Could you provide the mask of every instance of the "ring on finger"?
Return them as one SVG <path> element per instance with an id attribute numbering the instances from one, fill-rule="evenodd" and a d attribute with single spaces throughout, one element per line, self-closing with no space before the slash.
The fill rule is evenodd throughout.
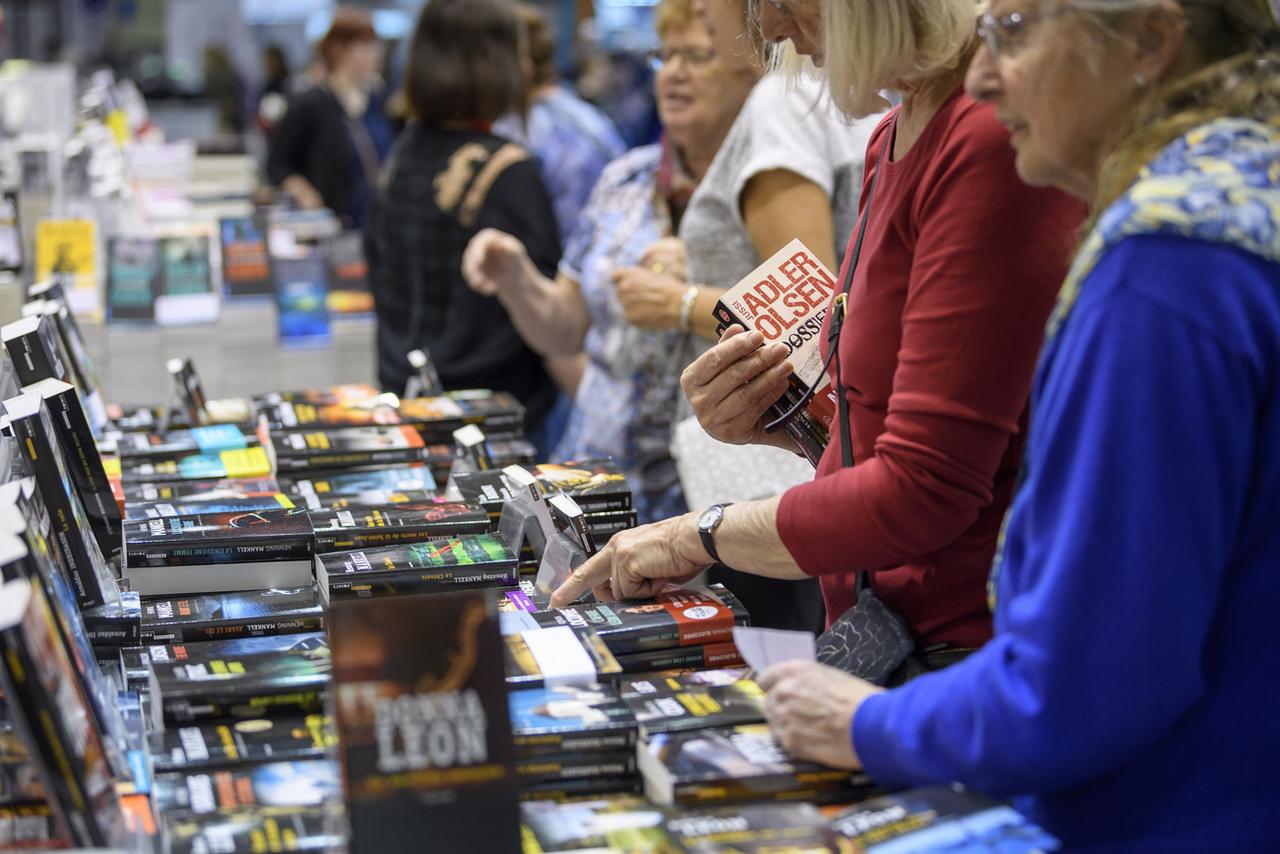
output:
<path id="1" fill-rule="evenodd" d="M 658 261 L 651 264 L 650 269 L 654 274 L 662 274 L 665 268 L 662 262 Z"/>

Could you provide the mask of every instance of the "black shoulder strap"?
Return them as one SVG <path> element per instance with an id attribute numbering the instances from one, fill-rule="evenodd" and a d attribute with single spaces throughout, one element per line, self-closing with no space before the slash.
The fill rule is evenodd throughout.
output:
<path id="1" fill-rule="evenodd" d="M 863 206 L 857 235 L 850 252 L 840 292 L 835 298 L 833 318 L 828 330 L 827 345 L 834 358 L 835 370 L 835 382 L 841 443 L 842 468 L 852 467 L 854 463 L 846 390 L 842 380 L 839 351 L 839 340 L 846 316 L 848 295 L 850 291 L 865 235 L 877 184 L 884 167 L 896 126 L 896 121 L 885 130 L 885 138 L 880 148 L 866 201 Z"/>

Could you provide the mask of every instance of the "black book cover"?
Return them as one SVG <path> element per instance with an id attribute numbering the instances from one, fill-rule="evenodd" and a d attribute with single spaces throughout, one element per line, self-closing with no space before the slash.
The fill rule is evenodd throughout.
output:
<path id="1" fill-rule="evenodd" d="M 157 484 L 182 481 L 197 481 L 202 482 L 231 479 L 248 479 L 269 478 L 272 473 L 271 461 L 266 450 L 258 445 L 245 448 L 167 458 L 150 457 L 126 458 L 121 461 L 121 479 L 125 489 L 142 484 Z"/>
<path id="2" fill-rule="evenodd" d="M 767 724 L 750 724 L 731 727 L 690 730 L 650 735 L 637 749 L 638 763 L 644 779 L 646 795 L 656 803 L 690 805 L 778 799 L 826 802 L 855 800 L 874 792 L 869 776 L 792 758 L 775 738 Z"/>
<path id="3" fill-rule="evenodd" d="M 326 506 L 326 502 L 336 498 L 359 500 L 361 496 L 391 493 L 434 492 L 437 487 L 429 469 L 424 465 L 387 467 L 382 469 L 340 473 L 320 477 L 280 478 L 280 487 L 300 504 L 318 507 Z"/>
<path id="4" fill-rule="evenodd" d="M 632 493 L 624 475 L 610 459 L 604 458 L 560 463 L 545 463 L 529 467 L 548 495 L 563 491 L 571 496 L 587 514 L 629 510 L 632 505 Z M 461 500 L 479 504 L 496 517 L 501 511 L 503 502 L 510 497 L 499 470 L 459 473 L 452 479 Z"/>
<path id="5" fill-rule="evenodd" d="M 323 631 L 323 609 L 315 587 L 290 588 L 149 600 L 142 605 L 141 626 L 142 641 L 147 644 L 171 644 L 279 635 Z"/>
<path id="6" fill-rule="evenodd" d="M 237 425 L 224 424 L 170 431 L 164 434 L 146 433 L 135 433 L 123 434 L 116 444 L 121 459 L 152 457 L 176 459 L 196 454 L 216 454 L 226 450 L 242 449 L 260 445 L 257 435 L 243 432 Z"/>
<path id="7" fill-rule="evenodd" d="M 327 636 L 321 632 L 301 632 L 290 634 L 216 640 L 184 642 L 169 644 L 151 644 L 137 648 L 138 652 L 145 655 L 149 662 L 161 663 L 182 662 L 190 660 L 205 661 L 212 659 L 280 652 L 297 649 L 328 648 Z"/>
<path id="8" fill-rule="evenodd" d="M 418 849 L 427 838 L 434 850 L 446 851 L 520 852 L 517 788 L 506 691 L 503 681 L 497 612 L 491 597 L 481 590 L 419 597 L 337 603 L 330 614 L 335 663 L 334 692 L 353 854 Z M 420 736 L 427 731 L 441 734 L 429 739 Z"/>
<path id="9" fill-rule="evenodd" d="M 330 651 L 328 647 L 275 653 L 160 664 L 153 663 L 166 720 L 175 723 L 226 718 L 246 718 L 277 713 L 317 713 L 323 711 L 324 695 L 330 682 L 332 667 Z"/>
<path id="10" fill-rule="evenodd" d="M 126 506 L 125 522 L 134 522 L 148 519 L 178 516 L 191 516 L 209 513 L 241 513 L 270 510 L 292 509 L 296 506 L 284 493 L 272 493 L 258 496 L 212 500 L 137 503 Z"/>
<path id="11" fill-rule="evenodd" d="M 591 686 L 572 686 L 568 685 L 512 690 L 508 696 L 516 753 L 522 757 L 567 753 L 588 753 L 626 751 L 633 747 L 637 736 L 637 722 L 630 708 L 621 698 L 615 686 L 598 684 Z"/>
<path id="12" fill-rule="evenodd" d="M 266 851 L 321 852 L 340 850 L 345 840 L 337 829 L 340 825 L 340 811 L 335 805 L 327 804 L 322 806 L 302 807 L 244 807 L 207 815 L 176 813 L 162 817 L 162 831 L 168 854 L 261 854 Z"/>
<path id="13" fill-rule="evenodd" d="M 820 810 L 808 803 L 761 803 L 687 811 L 667 817 L 665 829 L 687 854 L 713 854 L 717 852 L 731 851 L 743 854 L 829 854 L 840 849 L 836 847 L 825 818 Z"/>
<path id="14" fill-rule="evenodd" d="M 634 749 L 610 752 L 600 751 L 588 753 L 550 754 L 519 758 L 515 768 L 523 786 L 581 780 L 614 779 L 636 775 L 636 762 Z"/>
<path id="15" fill-rule="evenodd" d="M 490 439 L 521 436 L 525 409 L 514 396 L 506 392 L 462 391 L 435 397 L 397 399 L 394 395 L 360 399 L 350 397 L 310 402 L 302 400 L 281 401 L 264 406 L 260 411 L 272 431 L 321 430 L 334 427 L 374 425 L 412 425 L 428 442 L 452 444 L 452 431 L 469 424 L 477 424 Z"/>
<path id="16" fill-rule="evenodd" d="M 360 597 L 474 587 L 514 586 L 518 583 L 518 564 L 510 549 L 500 537 L 492 534 L 480 534 L 371 550 L 360 550 L 317 555 L 317 580 L 331 599 Z"/>
<path id="17" fill-rule="evenodd" d="M 684 647 L 677 647 L 616 655 L 624 673 L 648 673 L 671 670 L 692 670 L 697 671 L 721 668 L 743 668 L 745 664 L 734 642 L 726 642 Z"/>
<path id="18" fill-rule="evenodd" d="M 178 502 L 189 503 L 274 495 L 282 491 L 282 487 L 272 477 L 174 481 L 168 482 L 134 482 L 123 485 L 126 508 L 133 503 L 142 505 L 161 502 Z"/>
<path id="19" fill-rule="evenodd" d="M 96 648 L 116 648 L 140 643 L 142 638 L 141 624 L 142 614 L 142 607 L 139 594 L 132 591 L 121 591 L 119 602 L 82 610 L 82 616 L 86 631 L 92 645 Z"/>
<path id="20" fill-rule="evenodd" d="M 337 745 L 333 718 L 320 714 L 292 717 L 276 716 L 168 728 L 150 734 L 150 749 L 156 773 L 183 771 L 204 771 L 223 768 L 238 768 L 268 762 L 314 760 L 333 756 Z"/>
<path id="21" fill-rule="evenodd" d="M 317 551 L 326 552 L 383 547 L 465 535 L 486 533 L 490 528 L 488 515 L 478 506 L 439 500 L 425 503 L 396 505 L 380 508 L 357 508 L 310 511 L 309 515 L 315 535 Z"/>
<path id="22" fill-rule="evenodd" d="M 223 218 L 219 222 L 219 234 L 222 258 L 222 275 L 225 293 L 229 297 L 252 296 L 270 296 L 274 294 L 274 282 L 272 278 L 269 253 L 267 249 L 265 224 L 259 216 Z"/>
<path id="23" fill-rule="evenodd" d="M 578 684 L 590 684 L 600 679 L 616 678 L 621 672 L 620 666 L 600 636 L 590 628 L 578 627 L 572 628 L 552 627 L 512 631 L 508 630 L 503 636 L 504 646 L 504 663 L 507 683 L 514 687 L 535 687 L 543 685 L 549 668 L 555 668 L 558 679 Z M 565 670 L 566 662 L 572 663 L 574 667 L 567 681 Z"/>
<path id="24" fill-rule="evenodd" d="M 19 386 L 23 387 L 47 378 L 70 381 L 69 369 L 62 357 L 62 348 L 52 319 L 43 315 L 34 315 L 20 319 L 4 326 L 0 331 L 5 346 L 17 375 Z"/>
<path id="25" fill-rule="evenodd" d="M 233 810 L 242 807 L 294 807 L 317 806 L 342 800 L 340 774 L 336 760 L 322 759 L 272 762 L 228 769 L 157 773 L 153 783 L 152 802 L 156 813 L 184 812 L 206 814 Z"/>
<path id="26" fill-rule="evenodd" d="M 997 851 L 1009 854 L 1027 854 L 1059 850 L 1061 842 L 1008 805 L 956 785 L 915 788 L 865 801 L 840 812 L 829 825 L 840 842 L 870 851 L 891 849 L 896 851 L 943 850 L 966 851 Z"/>
<path id="27" fill-rule="evenodd" d="M 637 854 L 684 854 L 663 829 L 664 811 L 636 797 L 620 797 L 561 804 L 548 801 L 526 802 L 521 807 L 522 819 L 538 849 L 545 853 L 579 851 L 625 851 Z"/>
<path id="28" fill-rule="evenodd" d="M 322 498 L 314 496 L 302 501 L 309 510 L 351 510 L 356 511 L 395 505 L 425 504 L 444 501 L 435 491 L 414 490 L 412 491 L 371 491 L 352 496 L 339 496 L 333 495 Z"/>
<path id="29" fill-rule="evenodd" d="M 583 511 L 571 497 L 565 494 L 551 495 L 547 500 L 553 523 L 559 531 L 571 538 L 582 550 L 585 555 L 589 557 L 597 553 L 597 547 L 592 533 L 588 530 Z"/>
<path id="30" fill-rule="evenodd" d="M 30 391 L 42 398 L 57 437 L 59 447 L 65 455 L 63 461 L 69 472 L 72 485 L 87 515 L 89 524 L 100 551 L 108 560 L 119 559 L 121 545 L 122 519 L 90 425 L 79 395 L 73 385 L 53 380 L 44 380 L 32 386 Z"/>
<path id="31" fill-rule="evenodd" d="M 618 686 L 624 702 L 634 714 L 642 735 L 764 722 L 764 693 L 753 680 L 741 678 L 741 670 L 715 670 L 683 675 L 655 676 L 643 679 L 626 679 Z"/>
<path id="32" fill-rule="evenodd" d="M 733 626 L 749 624 L 749 616 L 743 606 L 722 584 L 663 592 L 652 600 L 586 604 L 529 615 L 540 626 L 566 625 L 591 627 L 596 630 L 615 655 L 676 647 L 731 642 Z"/>
<path id="33" fill-rule="evenodd" d="M 284 473 L 379 465 L 405 464 L 422 462 L 425 457 L 425 449 L 420 435 L 410 428 L 395 426 L 370 426 L 366 427 L 349 427 L 291 433 L 277 432 L 271 434 L 270 439 L 278 470 Z"/>
<path id="34" fill-rule="evenodd" d="M 305 510 L 297 508 L 261 511 L 214 513 L 141 520 L 125 524 L 126 576 L 131 568 L 224 563 L 250 561 L 309 559 L 314 551 L 311 523 Z"/>
<path id="35" fill-rule="evenodd" d="M 88 701 L 59 640 L 53 616 L 42 588 L 25 580 L 14 580 L 0 587 L 0 685 L 4 689 L 5 704 L 42 776 L 42 784 L 73 845 L 89 847 L 109 847 L 122 842 L 123 816 L 100 732 L 87 721 L 93 720 Z"/>
<path id="36" fill-rule="evenodd" d="M 53 536 L 66 564 L 65 568 L 82 609 L 118 602 L 119 596 L 114 579 L 90 530 L 86 516 L 63 461 L 70 458 L 61 448 L 51 419 L 39 395 L 25 394 L 4 402 L 15 434 L 21 441 L 27 464 L 35 479 L 52 524 Z"/>
<path id="37" fill-rule="evenodd" d="M 108 262 L 106 307 L 108 320 L 155 321 L 155 300 L 160 291 L 159 286 L 160 264 L 158 242 L 152 238 L 116 237 L 108 242 Z"/>

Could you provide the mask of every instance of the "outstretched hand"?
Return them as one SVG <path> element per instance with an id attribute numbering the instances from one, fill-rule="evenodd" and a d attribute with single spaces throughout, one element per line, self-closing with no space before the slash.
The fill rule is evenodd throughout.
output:
<path id="1" fill-rule="evenodd" d="M 521 278 L 531 264 L 524 244 L 512 235 L 495 229 L 488 228 L 480 230 L 469 242 L 463 254 L 462 265 L 463 278 L 472 290 L 484 296 L 500 296 L 503 292 L 519 286 Z"/>

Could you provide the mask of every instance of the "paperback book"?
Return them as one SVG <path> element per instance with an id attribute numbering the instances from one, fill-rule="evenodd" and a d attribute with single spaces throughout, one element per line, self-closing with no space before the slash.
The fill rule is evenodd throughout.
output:
<path id="1" fill-rule="evenodd" d="M 278 761 L 228 769 L 157 773 L 154 783 L 152 800 L 156 813 L 186 812 L 197 814 L 208 814 L 234 810 L 243 807 L 293 807 L 316 806 L 341 801 L 341 784 L 338 763 L 333 760 L 321 758 L 312 760 Z"/>
<path id="2" fill-rule="evenodd" d="M 141 624 L 142 608 L 139 594 L 135 591 L 120 591 L 118 602 L 82 610 L 82 615 L 87 635 L 95 649 L 111 649 L 138 644 L 142 638 Z"/>
<path id="3" fill-rule="evenodd" d="M 381 394 L 375 386 L 365 383 L 350 383 L 317 388 L 287 391 L 278 391 L 268 392 L 255 396 L 254 403 L 260 409 L 285 402 L 309 404 L 319 406 L 353 403 L 379 397 Z M 388 395 L 389 400 L 398 399 L 393 395 Z"/>
<path id="4" fill-rule="evenodd" d="M 224 424 L 169 431 L 165 434 L 145 433 L 135 433 L 123 434 L 117 441 L 117 450 L 122 458 L 150 458 L 175 459 L 198 454 L 213 455 L 223 451 L 243 449 L 259 445 L 259 438 L 253 434 L 247 434 L 234 425 Z"/>
<path id="5" fill-rule="evenodd" d="M 299 632 L 299 633 L 219 640 L 184 642 L 169 644 L 150 644 L 135 649 L 138 653 L 145 656 L 149 662 L 164 663 L 211 659 L 280 652 L 298 649 L 328 648 L 327 636 L 322 632 Z"/>
<path id="6" fill-rule="evenodd" d="M 437 489 L 435 481 L 426 465 L 396 466 L 379 469 L 342 473 L 321 477 L 281 478 L 281 488 L 297 502 L 311 509 L 320 509 L 336 499 L 350 500 L 356 503 L 375 504 L 378 497 L 406 493 L 434 493 Z"/>
<path id="7" fill-rule="evenodd" d="M 261 408 L 261 414 L 272 431 L 322 430 L 333 427 L 380 425 L 413 425 L 428 443 L 452 443 L 453 431 L 469 424 L 479 425 L 490 439 L 521 436 L 525 410 L 515 397 L 506 392 L 472 391 L 452 393 L 436 397 L 400 399 L 391 394 L 369 399 L 316 403 L 300 401 L 284 401 Z"/>
<path id="8" fill-rule="evenodd" d="M 523 786 L 534 786 L 542 784 L 557 784 L 570 781 L 607 779 L 611 780 L 634 776 L 636 772 L 635 751 L 625 751 L 545 755 L 518 759 L 516 766 L 518 776 Z"/>
<path id="9" fill-rule="evenodd" d="M 261 854 L 265 851 L 322 852 L 339 850 L 346 840 L 339 830 L 341 823 L 340 811 L 336 805 L 327 804 L 322 806 L 300 807 L 246 807 L 205 815 L 178 813 L 162 816 L 162 831 L 168 854 Z"/>
<path id="10" fill-rule="evenodd" d="M 421 436 L 411 428 L 395 426 L 367 426 L 298 432 L 272 432 L 268 446 L 274 457 L 276 467 L 281 473 L 314 471 L 380 465 L 400 465 L 424 462 L 426 450 Z"/>
<path id="11" fill-rule="evenodd" d="M 514 555 L 502 539 L 491 533 L 453 537 L 433 542 L 418 543 L 371 550 L 360 550 L 317 555 L 316 564 L 317 581 L 326 601 L 484 587 L 514 587 L 518 582 L 518 566 Z"/>
<path id="12" fill-rule="evenodd" d="M 336 604 L 330 615 L 335 664 L 334 695 L 350 830 L 350 850 L 356 854 L 416 849 L 426 838 L 440 851 L 519 852 L 517 788 L 506 691 L 500 666 L 500 637 L 493 600 L 484 590 L 373 602 L 355 601 Z M 440 735 L 423 739 L 424 731 Z"/>
<path id="13" fill-rule="evenodd" d="M 218 222 L 222 261 L 222 276 L 225 294 L 229 297 L 254 296 L 271 296 L 274 292 L 274 285 L 271 274 L 270 259 L 266 243 L 264 223 L 256 216 L 223 218 Z"/>
<path id="14" fill-rule="evenodd" d="M 636 797 L 580 801 L 562 804 L 545 801 L 527 802 L 521 805 L 521 818 L 532 839 L 534 849 L 549 854 L 556 852 L 625 851 L 634 854 L 684 854 L 664 829 L 664 811 Z"/>
<path id="15" fill-rule="evenodd" d="M 205 454 L 198 454 L 169 458 L 142 458 L 121 460 L 121 476 L 125 489 L 140 483 L 156 484 L 177 481 L 210 481 L 214 480 L 268 478 L 272 473 L 272 466 L 268 454 L 262 447 L 254 446 L 241 449 Z"/>
<path id="16" fill-rule="evenodd" d="M 188 503 L 271 496 L 283 491 L 283 487 L 274 478 L 261 477 L 257 478 L 244 478 L 158 482 L 160 483 L 135 482 L 123 485 L 123 491 L 126 505 L 143 505 L 160 502 L 179 502 Z"/>
<path id="17" fill-rule="evenodd" d="M 738 599 L 720 583 L 707 586 L 673 590 L 660 594 L 652 600 L 581 604 L 566 608 L 530 614 L 529 619 L 543 627 L 558 625 L 593 628 L 615 655 L 717 643 L 731 643 L 733 626 L 749 624 L 749 615 Z"/>
<path id="18" fill-rule="evenodd" d="M 688 730 L 655 734 L 642 741 L 637 749 L 638 766 L 644 778 L 645 793 L 654 803 L 692 805 L 758 800 L 805 800 L 815 802 L 852 801 L 867 797 L 874 791 L 869 776 L 795 759 L 779 744 L 766 724 L 749 724 L 730 727 Z"/>
<path id="19" fill-rule="evenodd" d="M 609 680 L 621 673 L 621 667 L 599 635 L 593 629 L 582 627 L 555 626 L 503 632 L 506 683 L 513 687 L 534 687 L 544 685 L 566 685 L 587 686 L 595 684 L 602 679 Z"/>
<path id="20" fill-rule="evenodd" d="M 587 798 L 632 796 L 642 793 L 642 785 L 636 774 L 617 777 L 606 777 L 556 781 L 527 785 L 522 788 L 520 796 L 522 802 L 539 801 L 563 804 L 579 801 Z"/>
<path id="21" fill-rule="evenodd" d="M 830 380 L 826 375 L 820 343 L 826 315 L 837 287 L 835 277 L 818 258 L 797 239 L 790 242 L 722 295 L 715 305 L 715 318 L 721 329 L 737 323 L 747 330 L 761 332 L 766 346 L 780 342 L 788 347 L 793 372 L 786 392 L 768 411 L 770 418 L 777 418 L 794 409 L 798 409 L 785 428 L 807 459 L 816 466 L 828 441 L 828 433 L 835 408 Z M 806 391 L 817 383 L 817 392 L 804 404 Z"/>
<path id="22" fill-rule="evenodd" d="M 568 753 L 609 753 L 632 750 L 637 737 L 637 721 L 628 704 L 623 701 L 616 687 L 604 684 L 585 686 L 560 685 L 512 690 L 508 696 L 515 748 L 519 757 L 530 757 Z"/>
<path id="23" fill-rule="evenodd" d="M 324 695 L 329 685 L 332 672 L 331 656 L 328 647 L 277 653 L 160 664 L 153 663 L 166 721 L 175 723 L 232 718 L 240 719 L 278 713 L 293 714 L 317 714 L 324 710 Z"/>
<path id="24" fill-rule="evenodd" d="M 240 513 L 269 510 L 293 509 L 295 505 L 284 493 L 271 493 L 258 496 L 213 500 L 171 503 L 166 502 L 136 503 L 132 505 L 126 505 L 125 521 L 136 521 L 177 516 L 191 516 L 203 514 Z"/>
<path id="25" fill-rule="evenodd" d="M 17 377 L 18 385 L 24 387 L 44 379 L 70 380 L 71 376 L 53 320 L 46 315 L 30 315 L 0 327 L 0 335 Z"/>
<path id="26" fill-rule="evenodd" d="M 624 673 L 630 674 L 672 670 L 693 671 L 721 668 L 739 668 L 746 665 L 735 643 L 729 642 L 663 649 L 616 655 Z"/>
<path id="27" fill-rule="evenodd" d="M 681 849 L 689 854 L 713 854 L 730 851 L 740 854 L 830 854 L 844 850 L 836 845 L 826 819 L 820 810 L 810 803 L 759 803 L 686 811 L 667 816 L 664 827 Z"/>
<path id="28" fill-rule="evenodd" d="M 346 551 L 423 542 L 428 540 L 489 532 L 490 524 L 487 514 L 478 506 L 455 502 L 447 502 L 441 499 L 425 503 L 394 505 L 382 508 L 358 508 L 310 511 L 309 515 L 315 535 L 316 550 L 320 552 Z"/>
<path id="29" fill-rule="evenodd" d="M 155 301 L 159 291 L 159 247 L 155 238 L 117 237 L 109 241 L 106 309 L 108 321 L 155 321 Z"/>
<path id="30" fill-rule="evenodd" d="M 299 508 L 235 513 L 206 513 L 129 522 L 125 526 L 125 558 L 124 575 L 133 589 L 145 595 L 165 595 L 224 592 L 272 588 L 295 588 L 310 584 L 314 541 L 310 522 L 305 511 Z"/>
<path id="31" fill-rule="evenodd" d="M 295 717 L 275 716 L 167 728 L 150 734 L 150 747 L 156 773 L 188 771 L 206 771 L 225 768 L 242 768 L 269 762 L 292 762 L 327 758 L 333 755 L 337 745 L 333 719 L 322 713 Z"/>
<path id="32" fill-rule="evenodd" d="M 61 838 L 56 819 L 48 802 L 43 800 L 36 802 L 18 802 L 0 805 L 0 849 L 44 851 L 65 846 L 65 840 Z"/>
<path id="33" fill-rule="evenodd" d="M 162 599 L 148 599 L 141 609 L 141 641 L 146 644 L 179 644 L 200 641 L 227 640 L 316 632 L 324 630 L 324 611 L 316 589 L 311 584 L 301 587 Z"/>
<path id="34" fill-rule="evenodd" d="M 543 463 L 528 467 L 538 480 L 546 494 L 566 493 L 575 500 L 587 515 L 612 511 L 628 511 L 632 505 L 632 494 L 624 474 L 610 459 L 603 458 L 561 463 Z M 511 497 L 500 470 L 459 473 L 451 479 L 457 493 L 452 498 L 479 504 L 495 517 L 500 515 L 504 501 Z"/>

